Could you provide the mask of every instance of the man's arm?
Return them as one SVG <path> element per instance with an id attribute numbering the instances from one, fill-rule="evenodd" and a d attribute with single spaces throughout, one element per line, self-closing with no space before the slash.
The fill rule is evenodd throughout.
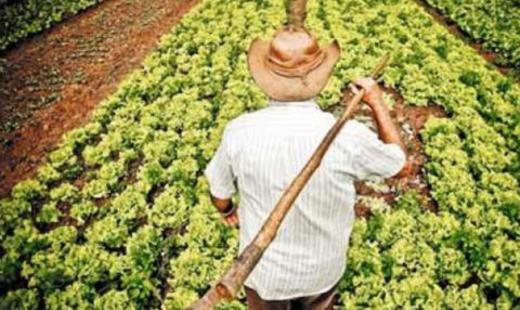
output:
<path id="1" fill-rule="evenodd" d="M 360 78 L 353 83 L 365 89 L 365 95 L 363 99 L 370 107 L 374 115 L 376 122 L 379 136 L 384 143 L 399 145 L 406 155 L 406 149 L 397 128 L 392 120 L 387 106 L 383 98 L 383 92 L 375 80 L 371 78 Z"/>
<path id="2" fill-rule="evenodd" d="M 210 194 L 212 203 L 223 216 L 227 224 L 233 226 L 237 226 L 238 224 L 238 218 L 236 212 L 236 210 L 231 199 L 221 199 L 214 196 Z"/>
<path id="3" fill-rule="evenodd" d="M 230 225 L 237 226 L 238 224 L 238 218 L 236 213 L 236 209 L 233 205 L 231 198 L 236 189 L 233 181 L 234 177 L 230 160 L 227 149 L 228 139 L 224 133 L 221 144 L 218 148 L 205 170 L 205 174 L 208 180 L 209 185 L 211 202 L 222 215 L 226 223 Z"/>
<path id="4" fill-rule="evenodd" d="M 394 144 L 400 146 L 406 157 L 407 151 L 397 127 L 394 123 L 390 115 L 389 110 L 383 98 L 383 92 L 375 80 L 371 78 L 360 78 L 353 82 L 356 85 L 366 90 L 363 99 L 371 109 L 373 113 L 377 126 L 379 136 L 382 141 L 388 144 Z M 399 177 L 406 175 L 408 168 L 408 164 L 405 164 L 402 170 L 396 175 Z M 358 91 L 354 86 L 352 89 L 355 93 Z"/>

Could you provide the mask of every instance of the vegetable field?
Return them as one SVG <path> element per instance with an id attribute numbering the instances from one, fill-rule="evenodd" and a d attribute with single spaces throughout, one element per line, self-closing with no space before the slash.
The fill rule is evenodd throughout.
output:
<path id="1" fill-rule="evenodd" d="M 515 0 L 509 1 L 504 1 L 490 2 L 479 0 L 452 1 L 434 0 L 427 0 L 428 3 L 439 10 L 451 19 L 475 40 L 483 43 L 485 49 L 497 51 L 501 55 L 499 62 L 520 68 L 520 2 Z"/>
<path id="2" fill-rule="evenodd" d="M 0 51 L 5 49 L 8 45 L 13 44 L 30 35 L 41 31 L 50 27 L 50 26 L 59 22 L 65 17 L 73 15 L 82 10 L 94 5 L 103 0 L 83 0 L 79 1 L 65 0 L 34 0 L 20 1 L 2 0 L 0 3 L 0 23 L 1 27 L 0 34 Z"/>
<path id="3" fill-rule="evenodd" d="M 246 52 L 253 37 L 268 38 L 285 19 L 283 0 L 203 0 L 174 27 L 139 69 L 122 82 L 117 91 L 98 106 L 89 124 L 68 132 L 34 177 L 17 184 L 0 204 L 0 309 L 184 309 L 204 293 L 236 256 L 237 231 L 224 225 L 209 201 L 207 184 L 202 172 L 217 147 L 226 122 L 242 113 L 263 107 L 268 100 L 250 78 L 246 63 Z M 343 54 L 318 102 L 324 108 L 339 102 L 344 87 L 355 77 L 367 74 L 385 53 L 391 53 L 392 61 L 381 79 L 384 85 L 401 93 L 407 105 L 439 105 L 446 111 L 446 118 L 431 118 L 421 132 L 426 157 L 425 178 L 431 189 L 431 198 L 412 191 L 402 191 L 392 208 L 373 208 L 371 216 L 356 220 L 347 257 L 347 270 L 339 284 L 341 309 L 520 309 L 520 88 L 517 82 L 500 74 L 470 47 L 449 33 L 412 0 L 310 0 L 306 25 L 325 43 L 337 38 Z M 245 309 L 240 300 L 224 305 L 221 309 Z M 435 213 L 425 208 L 428 198 L 436 202 L 438 209 Z"/>

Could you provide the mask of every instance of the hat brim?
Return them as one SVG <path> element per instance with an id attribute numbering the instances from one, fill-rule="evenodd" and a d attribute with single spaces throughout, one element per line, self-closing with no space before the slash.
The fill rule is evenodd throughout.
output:
<path id="1" fill-rule="evenodd" d="M 305 100 L 317 96 L 326 85 L 330 75 L 340 55 L 340 49 L 339 44 L 335 41 L 323 49 L 325 57 L 321 64 L 308 73 L 305 85 L 301 77 L 287 77 L 274 73 L 266 64 L 265 60 L 268 54 L 270 43 L 256 38 L 251 44 L 248 53 L 248 62 L 249 70 L 257 85 L 271 98 L 280 101 L 292 101 Z"/>

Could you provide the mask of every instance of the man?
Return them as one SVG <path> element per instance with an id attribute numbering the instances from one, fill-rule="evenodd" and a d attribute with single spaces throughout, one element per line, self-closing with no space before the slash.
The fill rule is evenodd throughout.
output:
<path id="1" fill-rule="evenodd" d="M 229 224 L 234 225 L 240 222 L 240 252 L 251 242 L 286 188 L 305 164 L 335 121 L 333 115 L 320 111 L 314 99 L 325 85 L 340 53 L 338 45 L 334 43 L 324 49 L 319 47 L 314 37 L 303 28 L 287 27 L 277 33 L 270 43 L 257 40 L 252 43 L 248 56 L 249 69 L 256 82 L 271 99 L 267 108 L 233 119 L 225 129 L 221 144 L 206 170 L 213 202 Z M 346 265 L 345 258 L 354 217 L 355 191 L 353 181 L 359 179 L 385 178 L 396 174 L 403 168 L 406 158 L 403 144 L 382 97 L 382 91 L 372 78 L 361 78 L 354 83 L 367 91 L 364 100 L 371 109 L 377 124 L 379 137 L 364 125 L 355 121 L 348 121 L 329 149 L 321 165 L 312 177 L 287 215 L 276 237 L 246 281 L 247 302 L 250 309 L 331 309 L 335 301 L 335 287 L 342 275 Z M 231 197 L 236 191 L 235 184 L 239 185 L 240 207 L 233 206 Z"/>

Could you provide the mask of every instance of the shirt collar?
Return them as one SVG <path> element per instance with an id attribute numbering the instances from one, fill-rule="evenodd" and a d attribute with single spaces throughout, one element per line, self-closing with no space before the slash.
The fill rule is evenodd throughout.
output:
<path id="1" fill-rule="evenodd" d="M 271 98 L 268 105 L 273 107 L 280 106 L 288 106 L 307 107 L 311 107 L 318 108 L 315 97 L 309 99 L 301 101 L 279 101 L 272 99 Z"/>

